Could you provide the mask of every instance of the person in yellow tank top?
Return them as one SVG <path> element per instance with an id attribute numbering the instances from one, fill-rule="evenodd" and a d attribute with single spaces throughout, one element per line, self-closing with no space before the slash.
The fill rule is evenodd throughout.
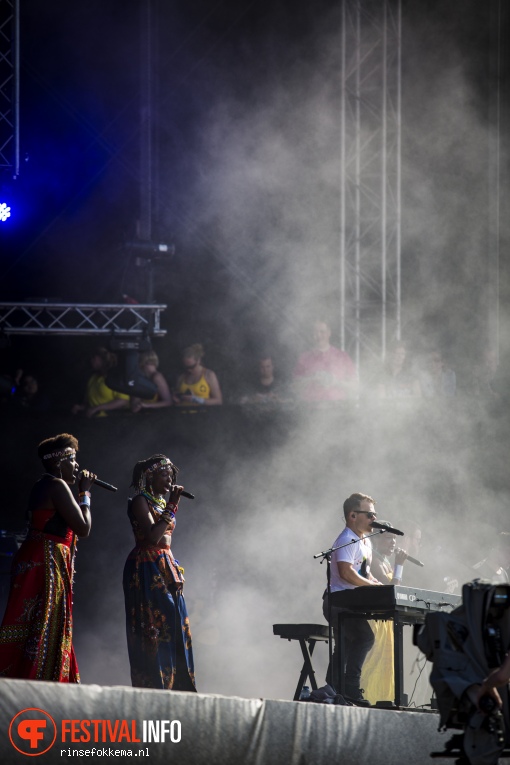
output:
<path id="1" fill-rule="evenodd" d="M 72 408 L 72 414 L 84 413 L 88 417 L 100 416 L 105 417 L 108 411 L 127 408 L 129 404 L 129 396 L 113 390 L 106 385 L 105 379 L 107 374 L 117 363 L 117 358 L 114 353 L 103 347 L 97 347 L 91 356 L 90 362 L 93 372 L 88 381 L 83 404 L 75 404 Z"/>
<path id="2" fill-rule="evenodd" d="M 221 389 L 216 374 L 203 366 L 201 362 L 204 352 L 202 344 L 194 344 L 184 349 L 182 353 L 182 364 L 185 371 L 179 376 L 173 395 L 174 403 L 181 406 L 187 406 L 191 404 L 208 405 L 219 405 L 223 404 Z"/>

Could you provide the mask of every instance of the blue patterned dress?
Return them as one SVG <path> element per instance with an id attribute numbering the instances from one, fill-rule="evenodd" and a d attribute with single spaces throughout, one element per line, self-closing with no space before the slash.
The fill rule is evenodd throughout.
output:
<path id="1" fill-rule="evenodd" d="M 128 504 L 128 515 L 134 532 L 136 544 L 128 556 L 124 567 L 123 582 L 125 601 L 127 641 L 133 687 L 154 688 L 172 690 L 196 691 L 190 626 L 183 593 L 183 577 L 177 561 L 173 558 L 170 547 L 149 544 L 143 540 L 138 524 L 131 512 L 131 503 Z M 147 499 L 152 514 L 156 520 L 161 511 Z"/>

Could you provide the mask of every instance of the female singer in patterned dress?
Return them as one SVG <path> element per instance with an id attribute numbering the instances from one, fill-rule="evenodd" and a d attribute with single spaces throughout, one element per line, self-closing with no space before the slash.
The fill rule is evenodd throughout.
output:
<path id="1" fill-rule="evenodd" d="M 17 678 L 74 683 L 80 682 L 77 664 L 72 643 L 72 589 L 74 557 L 77 537 L 87 537 L 91 527 L 90 504 L 90 489 L 96 476 L 84 470 L 79 479 L 79 500 L 75 500 L 69 487 L 76 483 L 79 468 L 76 458 L 79 443 L 74 436 L 65 433 L 42 441 L 38 447 L 38 455 L 42 460 L 45 473 L 35 484 L 30 494 L 28 512 L 30 522 L 27 536 L 13 559 L 11 574 L 11 589 L 0 633 L 0 677 Z"/>
<path id="2" fill-rule="evenodd" d="M 125 600 L 127 640 L 133 686 L 174 690 L 196 691 L 190 628 L 183 592 L 183 570 L 173 556 L 170 548 L 178 504 L 183 487 L 175 485 L 177 469 L 165 455 L 158 454 L 137 463 L 134 469 L 132 486 L 138 491 L 128 504 L 128 514 L 135 538 L 135 546 L 127 558 L 124 570 L 123 583 Z M 164 498 L 169 493 L 168 503 Z"/>

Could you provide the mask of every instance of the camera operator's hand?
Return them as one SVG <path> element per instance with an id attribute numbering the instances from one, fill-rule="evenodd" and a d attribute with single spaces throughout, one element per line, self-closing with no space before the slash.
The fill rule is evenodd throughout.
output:
<path id="1" fill-rule="evenodd" d="M 500 667 L 492 671 L 479 687 L 477 687 L 476 694 L 476 706 L 482 711 L 487 711 L 482 707 L 489 703 L 482 700 L 488 699 L 492 699 L 495 703 L 498 709 L 502 709 L 502 700 L 496 688 L 504 686 L 510 681 L 510 652 Z"/>
<path id="2" fill-rule="evenodd" d="M 495 708 L 502 709 L 502 701 L 497 689 L 493 687 L 489 688 L 484 685 L 479 686 L 476 697 L 476 705 L 479 710 L 485 713 L 491 713 Z"/>

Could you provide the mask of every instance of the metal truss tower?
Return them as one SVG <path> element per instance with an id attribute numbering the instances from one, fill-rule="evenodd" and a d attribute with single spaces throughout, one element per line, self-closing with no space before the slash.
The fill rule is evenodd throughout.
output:
<path id="1" fill-rule="evenodd" d="M 341 83 L 341 96 L 340 287 L 341 299 L 340 332 L 342 348 L 347 348 L 358 366 L 371 359 L 384 359 L 388 343 L 392 338 L 400 339 L 401 323 L 401 0 L 342 0 Z"/>
<path id="2" fill-rule="evenodd" d="M 19 173 L 19 10 L 19 0 L 0 0 L 0 171 L 10 172 L 11 177 L 17 177 Z"/>

